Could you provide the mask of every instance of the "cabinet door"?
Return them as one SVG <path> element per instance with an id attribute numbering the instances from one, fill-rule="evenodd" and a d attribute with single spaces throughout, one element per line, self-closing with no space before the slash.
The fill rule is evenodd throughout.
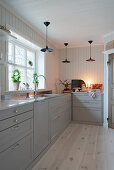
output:
<path id="1" fill-rule="evenodd" d="M 37 157 L 46 147 L 49 143 L 49 123 L 48 108 L 48 101 L 40 101 L 42 102 L 38 102 L 34 103 L 34 157 Z"/>
<path id="2" fill-rule="evenodd" d="M 60 133 L 61 127 L 61 116 L 59 112 L 58 114 L 51 116 L 51 140 L 55 140 L 53 139 Z"/>
<path id="3" fill-rule="evenodd" d="M 88 108 L 78 108 L 78 120 L 84 122 L 89 122 L 98 123 L 102 123 L 102 117 L 101 114 L 102 116 L 101 111 L 102 110 L 90 108 L 86 109 Z"/>
<path id="4" fill-rule="evenodd" d="M 66 127 L 71 121 L 71 95 L 68 95 L 67 98 L 66 109 L 66 113 L 65 117 L 66 121 Z"/>
<path id="5" fill-rule="evenodd" d="M 5 151 L 0 153 L 0 169 L 3 170 L 25 170 L 31 162 L 32 160 L 32 136 L 34 134 L 29 135 L 25 137 L 13 145 L 8 149 Z"/>
<path id="6" fill-rule="evenodd" d="M 75 121 L 79 120 L 78 116 L 79 114 L 79 110 L 78 109 L 80 108 L 73 106 L 73 120 Z"/>

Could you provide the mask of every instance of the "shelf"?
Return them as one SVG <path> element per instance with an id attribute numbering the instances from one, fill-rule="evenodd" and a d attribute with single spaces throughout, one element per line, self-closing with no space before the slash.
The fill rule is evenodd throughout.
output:
<path id="1" fill-rule="evenodd" d="M 4 41 L 17 39 L 16 38 L 16 37 L 11 35 L 9 32 L 4 30 L 0 29 L 0 41 Z"/>

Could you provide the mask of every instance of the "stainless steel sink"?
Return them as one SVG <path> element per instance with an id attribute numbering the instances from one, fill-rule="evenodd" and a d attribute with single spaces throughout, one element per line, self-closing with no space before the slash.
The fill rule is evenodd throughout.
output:
<path id="1" fill-rule="evenodd" d="M 58 94 L 43 94 L 42 97 L 51 97 L 58 96 Z"/>

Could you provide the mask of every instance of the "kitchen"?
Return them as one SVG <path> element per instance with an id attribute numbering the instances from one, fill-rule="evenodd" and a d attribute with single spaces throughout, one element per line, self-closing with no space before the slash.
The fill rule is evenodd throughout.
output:
<path id="1" fill-rule="evenodd" d="M 113 170 L 113 149 L 114 129 L 113 90 L 113 75 L 114 37 L 114 28 L 113 21 L 108 23 L 105 17 L 113 19 L 113 10 L 114 2 L 111 0 L 107 2 L 95 0 L 87 3 L 72 0 L 71 2 L 61 1 L 61 6 L 57 5 L 57 1 L 28 1 L 18 2 L 5 0 L 1 0 L 0 3 L 0 92 L 1 96 L 0 100 L 0 170 L 41 170 L 45 169 L 50 170 L 57 169 L 64 170 L 85 169 L 102 170 L 106 169 Z M 64 81 L 68 81 L 69 87 L 64 85 Z M 96 60 L 89 63 L 88 60 Z M 76 21 L 73 26 L 74 17 Z M 69 20 L 68 24 L 65 20 Z M 65 11 L 62 10 L 63 6 Z"/>

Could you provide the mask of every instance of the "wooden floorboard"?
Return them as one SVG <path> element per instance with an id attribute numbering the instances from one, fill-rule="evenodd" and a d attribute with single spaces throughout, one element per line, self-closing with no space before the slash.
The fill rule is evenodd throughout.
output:
<path id="1" fill-rule="evenodd" d="M 71 123 L 69 126 L 54 144 L 42 158 L 33 168 L 32 170 L 114 170 L 114 129 L 109 129 L 106 127 L 90 125 L 77 124 Z"/>

